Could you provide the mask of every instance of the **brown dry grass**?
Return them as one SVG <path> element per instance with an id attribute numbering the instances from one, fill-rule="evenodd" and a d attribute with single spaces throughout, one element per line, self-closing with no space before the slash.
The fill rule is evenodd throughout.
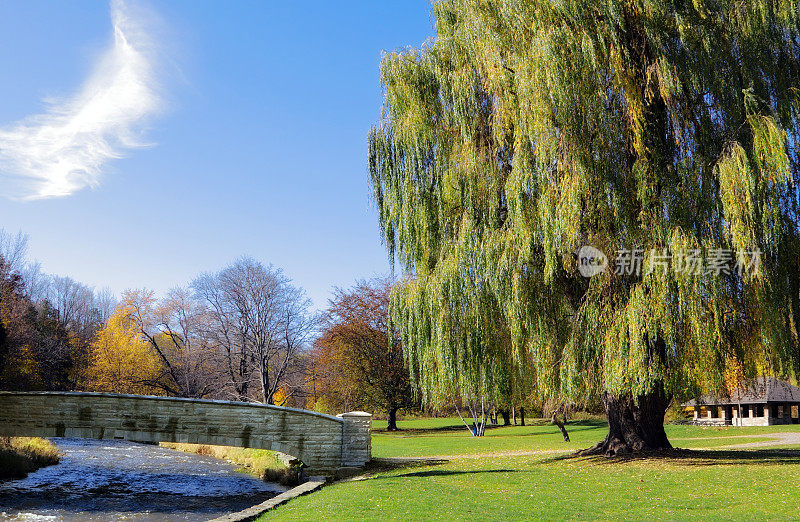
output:
<path id="1" fill-rule="evenodd" d="M 24 478 L 27 474 L 45 466 L 59 463 L 59 451 L 49 440 L 38 438 L 8 437 L 0 437 L 0 479 L 19 478 Z"/>
<path id="2" fill-rule="evenodd" d="M 276 452 L 267 450 L 200 444 L 161 443 L 161 446 L 181 451 L 222 459 L 242 467 L 241 470 L 251 474 L 264 481 L 278 483 L 287 486 L 293 486 L 300 483 L 300 468 L 286 466 L 277 456 Z"/>

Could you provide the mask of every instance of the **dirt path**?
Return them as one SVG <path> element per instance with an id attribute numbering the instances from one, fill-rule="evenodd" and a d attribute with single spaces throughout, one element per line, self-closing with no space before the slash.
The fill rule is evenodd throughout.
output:
<path id="1" fill-rule="evenodd" d="M 768 436 L 772 440 L 725 446 L 726 449 L 739 449 L 758 448 L 775 446 L 794 445 L 800 445 L 800 432 L 778 432 L 774 433 L 766 434 L 762 436 Z"/>
<path id="2" fill-rule="evenodd" d="M 407 456 L 401 457 L 388 457 L 376 458 L 375 460 L 387 462 L 417 462 L 429 460 L 432 461 L 444 461 L 470 459 L 476 459 L 506 457 L 521 456 L 547 455 L 568 453 L 578 451 L 574 449 L 553 449 L 549 450 L 523 450 L 467 454 L 445 455 Z"/>
<path id="3" fill-rule="evenodd" d="M 677 437 L 668 439 L 671 441 L 687 441 L 708 440 L 712 439 L 716 440 L 723 439 L 748 438 L 755 438 L 763 436 L 769 437 L 774 434 L 746 434 L 744 435 L 723 435 L 717 436 L 695 437 Z"/>

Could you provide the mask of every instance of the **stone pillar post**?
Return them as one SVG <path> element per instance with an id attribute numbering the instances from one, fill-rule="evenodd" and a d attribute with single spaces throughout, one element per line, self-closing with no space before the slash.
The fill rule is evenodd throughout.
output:
<path id="1" fill-rule="evenodd" d="M 748 410 L 748 417 L 750 418 L 754 418 L 755 416 L 755 405 L 751 404 L 746 406 L 746 407 Z"/>
<path id="2" fill-rule="evenodd" d="M 700 406 L 698 405 L 697 404 L 694 408 L 694 414 L 693 412 L 694 418 L 693 416 L 694 420 L 698 420 L 700 415 Z"/>
<path id="3" fill-rule="evenodd" d="M 371 414 L 365 412 L 356 411 L 337 415 L 344 420 L 342 428 L 342 467 L 361 467 L 371 460 Z"/>
<path id="4" fill-rule="evenodd" d="M 729 420 L 728 410 L 729 406 L 721 406 L 720 409 L 720 418 L 727 424 Z"/>

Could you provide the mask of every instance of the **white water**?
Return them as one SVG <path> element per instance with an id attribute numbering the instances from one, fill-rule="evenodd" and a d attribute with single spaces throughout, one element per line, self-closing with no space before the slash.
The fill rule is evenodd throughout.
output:
<path id="1" fill-rule="evenodd" d="M 24 479 L 0 482 L 0 520 L 134 520 L 138 521 L 187 520 L 205 520 L 257 504 L 285 490 L 283 486 L 263 482 L 253 477 L 236 471 L 234 466 L 218 459 L 183 453 L 159 447 L 115 440 L 53 439 L 63 454 L 60 464 L 40 469 Z"/>

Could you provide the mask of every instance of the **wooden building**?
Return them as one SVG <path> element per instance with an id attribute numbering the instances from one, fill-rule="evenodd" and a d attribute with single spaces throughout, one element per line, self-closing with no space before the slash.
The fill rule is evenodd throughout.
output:
<path id="1" fill-rule="evenodd" d="M 706 395 L 683 404 L 683 406 L 694 410 L 693 423 L 704 425 L 762 426 L 800 423 L 800 388 L 772 377 L 761 377 L 745 383 L 729 397 L 719 397 Z"/>

